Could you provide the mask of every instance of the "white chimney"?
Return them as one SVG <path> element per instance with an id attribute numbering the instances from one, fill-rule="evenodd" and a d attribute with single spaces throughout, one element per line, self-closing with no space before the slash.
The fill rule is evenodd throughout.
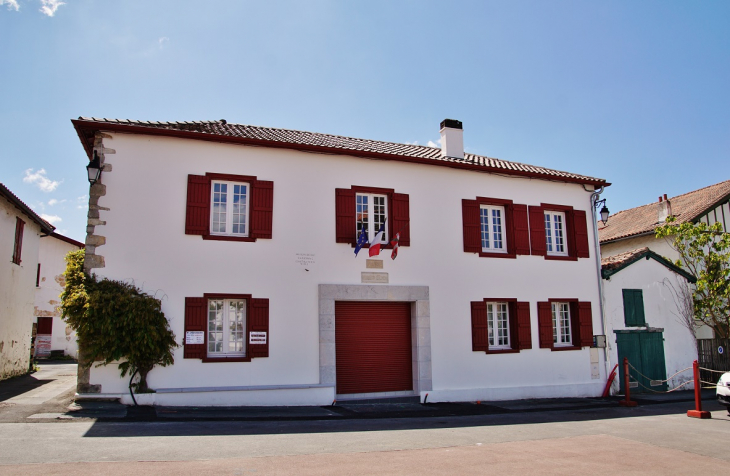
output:
<path id="1" fill-rule="evenodd" d="M 667 194 L 664 194 L 663 197 L 659 196 L 657 223 L 664 223 L 668 217 L 672 215 L 671 204 L 667 197 Z"/>
<path id="2" fill-rule="evenodd" d="M 441 138 L 442 156 L 447 157 L 462 159 L 464 158 L 463 133 L 462 122 L 457 120 L 450 119 L 446 119 L 441 122 L 440 127 Z"/>

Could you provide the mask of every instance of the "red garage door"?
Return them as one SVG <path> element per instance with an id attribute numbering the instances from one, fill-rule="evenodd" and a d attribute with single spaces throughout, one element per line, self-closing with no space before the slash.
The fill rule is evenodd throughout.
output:
<path id="1" fill-rule="evenodd" d="M 365 393 L 412 390 L 411 305 L 406 302 L 335 302 L 335 309 L 337 394 Z"/>

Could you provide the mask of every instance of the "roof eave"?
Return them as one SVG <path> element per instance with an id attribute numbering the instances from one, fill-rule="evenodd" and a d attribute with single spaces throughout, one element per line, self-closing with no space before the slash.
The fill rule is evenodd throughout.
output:
<path id="1" fill-rule="evenodd" d="M 518 176 L 568 183 L 583 184 L 606 187 L 612 185 L 601 179 L 562 177 L 546 174 L 470 164 L 434 160 L 430 159 L 377 152 L 359 151 L 340 148 L 281 142 L 189 131 L 93 121 L 77 119 L 72 121 L 75 128 L 90 161 L 93 154 L 93 142 L 83 132 L 109 131 L 114 132 L 173 137 L 255 146 L 291 149 L 309 152 L 342 155 L 348 155 L 358 157 L 434 165 L 475 171 Z"/>
<path id="2" fill-rule="evenodd" d="M 0 184 L 0 194 L 29 218 L 40 226 L 42 231 L 50 235 L 55 229 L 55 227 L 43 219 L 2 184 Z"/>
<path id="3" fill-rule="evenodd" d="M 667 259 L 650 250 L 648 250 L 638 254 L 615 268 L 604 269 L 602 265 L 601 274 L 602 278 L 608 280 L 613 275 L 640 260 L 643 258 L 648 259 L 653 259 L 666 267 L 672 271 L 684 277 L 690 283 L 696 283 L 696 277 L 693 276 Z"/>

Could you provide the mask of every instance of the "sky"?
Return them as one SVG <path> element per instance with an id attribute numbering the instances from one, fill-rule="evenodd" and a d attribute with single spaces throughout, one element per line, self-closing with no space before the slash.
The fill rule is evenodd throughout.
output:
<path id="1" fill-rule="evenodd" d="M 613 184 L 602 194 L 612 212 L 650 203 L 665 193 L 671 197 L 730 178 L 730 1 L 552 1 L 311 0 L 307 1 L 187 0 L 0 0 L 0 181 L 66 236 L 84 241 L 89 186 L 84 169 L 88 161 L 70 120 L 82 116 L 164 121 L 216 120 L 404 143 L 437 144 L 440 122 L 447 117 L 463 121 L 465 149 L 472 153 L 603 178 Z"/>

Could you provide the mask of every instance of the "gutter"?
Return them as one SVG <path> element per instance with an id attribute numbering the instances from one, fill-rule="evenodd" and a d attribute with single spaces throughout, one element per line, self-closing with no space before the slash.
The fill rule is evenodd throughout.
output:
<path id="1" fill-rule="evenodd" d="M 594 230 L 594 235 L 597 283 L 599 294 L 599 312 L 601 328 L 605 338 L 606 344 L 604 348 L 604 365 L 607 379 L 609 374 L 610 362 L 609 341 L 607 333 L 604 304 L 603 282 L 600 247 L 596 210 L 596 203 L 599 197 L 604 190 L 604 186 L 597 190 L 592 191 L 590 199 L 592 219 Z"/>

